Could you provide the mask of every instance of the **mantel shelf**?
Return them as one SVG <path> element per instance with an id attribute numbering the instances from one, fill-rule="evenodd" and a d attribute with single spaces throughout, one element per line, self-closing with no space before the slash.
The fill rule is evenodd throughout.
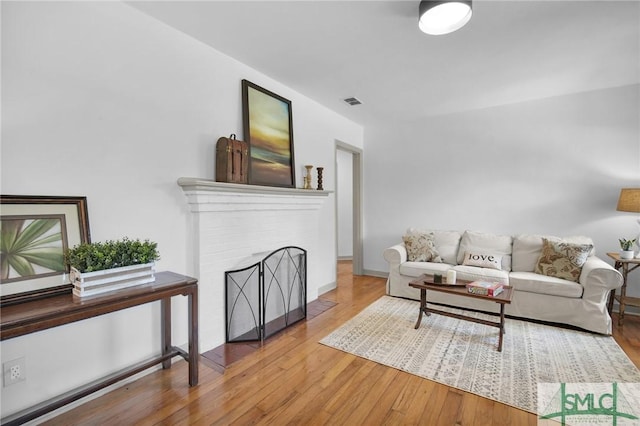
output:
<path id="1" fill-rule="evenodd" d="M 217 182 L 210 180 L 184 177 L 178 179 L 178 183 L 182 188 L 186 196 L 192 212 L 235 211 L 306 210 L 317 210 L 321 208 L 325 200 L 332 191 L 324 191 L 250 185 Z"/>
<path id="2" fill-rule="evenodd" d="M 195 191 L 226 192 L 252 194 L 263 194 L 303 196 L 327 196 L 334 191 L 316 190 L 312 190 L 297 188 L 289 188 L 265 186 L 252 185 L 218 182 L 211 180 L 196 178 L 182 177 L 178 179 L 178 184 L 182 187 L 184 191 Z"/>

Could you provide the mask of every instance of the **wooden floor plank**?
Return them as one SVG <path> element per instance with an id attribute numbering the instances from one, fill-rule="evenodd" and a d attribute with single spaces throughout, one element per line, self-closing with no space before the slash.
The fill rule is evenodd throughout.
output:
<path id="1" fill-rule="evenodd" d="M 323 295 L 314 312 L 316 316 L 298 324 L 244 353 L 244 348 L 214 354 L 221 359 L 228 356 L 230 365 L 218 366 L 210 360 L 200 362 L 200 383 L 191 389 L 187 382 L 187 364 L 183 361 L 176 362 L 171 369 L 156 371 L 136 381 L 80 406 L 44 423 L 48 425 L 213 425 L 246 424 L 291 425 L 374 425 L 436 424 L 464 426 L 481 425 L 537 425 L 537 417 L 533 414 L 372 362 L 317 343 L 325 336 L 361 311 L 385 293 L 385 279 L 351 275 L 350 262 L 338 262 L 338 288 Z M 613 336 L 634 363 L 640 367 L 640 317 L 627 315 L 623 326 L 618 326 L 615 314 Z"/>
<path id="2" fill-rule="evenodd" d="M 397 375 L 397 371 L 386 367 L 378 363 L 375 368 L 375 373 L 366 378 L 363 384 L 356 392 L 359 395 L 352 395 L 347 402 L 343 404 L 341 408 L 330 420 L 332 424 L 354 424 L 352 425 L 366 424 L 372 407 L 376 406 L 379 400 L 386 391 L 390 384 Z"/>
<path id="3" fill-rule="evenodd" d="M 351 356 L 342 360 L 334 365 L 318 383 L 303 391 L 298 399 L 295 400 L 291 406 L 281 413 L 280 420 L 287 424 L 308 424 L 317 422 L 326 417 L 330 417 L 332 413 L 327 413 L 324 409 L 330 399 L 352 379 L 350 378 L 368 362 L 360 357 Z M 333 377 L 333 379 L 325 380 L 328 377 Z M 348 364 L 344 365 L 346 361 Z"/>
<path id="4" fill-rule="evenodd" d="M 421 419 L 426 408 L 431 402 L 431 398 L 433 393 L 437 392 L 438 384 L 434 382 L 422 379 L 418 381 L 418 385 L 415 391 L 416 392 L 408 396 L 411 398 L 404 400 L 409 402 L 408 406 L 403 407 L 405 414 L 403 420 L 403 424 L 409 424 L 416 425 L 420 424 Z"/>
<path id="5" fill-rule="evenodd" d="M 446 412 L 444 405 L 448 396 L 452 390 L 451 388 L 444 386 L 434 386 L 431 392 L 428 402 L 425 406 L 419 421 L 418 424 L 426 424 L 441 425 L 447 422 L 451 425 L 457 416 L 455 416 L 440 420 L 440 416 L 450 414 Z"/>
<path id="6" fill-rule="evenodd" d="M 492 425 L 494 402 L 488 399 L 484 398 L 479 398 L 477 402 L 476 407 L 475 415 L 473 423 L 474 426 L 485 426 Z"/>
<path id="7" fill-rule="evenodd" d="M 457 419 L 455 424 L 459 426 L 469 426 L 473 425 L 474 421 L 477 404 L 479 397 L 476 395 L 466 392 L 464 392 L 462 402 Z"/>
<path id="8" fill-rule="evenodd" d="M 512 409 L 509 407 L 503 404 L 496 403 L 493 410 L 492 425 L 502 425 L 509 426 L 513 424 L 512 413 Z"/>
<path id="9" fill-rule="evenodd" d="M 382 390 L 382 394 L 372 408 L 370 404 L 362 404 L 362 410 L 368 410 L 367 416 L 362 423 L 351 423 L 354 424 L 379 424 L 384 423 L 385 418 L 391 420 L 393 411 L 393 404 L 395 403 L 397 396 L 406 385 L 411 375 L 405 372 L 396 371 L 392 381 Z"/>

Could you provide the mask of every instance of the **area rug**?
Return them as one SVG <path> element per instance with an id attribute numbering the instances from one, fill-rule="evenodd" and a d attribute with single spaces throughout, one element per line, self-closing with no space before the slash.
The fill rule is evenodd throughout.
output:
<path id="1" fill-rule="evenodd" d="M 538 383 L 587 383 L 640 382 L 640 373 L 612 337 L 507 318 L 502 352 L 497 352 L 498 328 L 435 314 L 424 316 L 419 330 L 414 329 L 419 309 L 419 302 L 383 296 L 353 318 L 321 340 L 322 344 L 434 381 L 531 412 L 536 413 Z M 450 311 L 495 321 L 496 317 L 480 313 L 444 308 Z"/>

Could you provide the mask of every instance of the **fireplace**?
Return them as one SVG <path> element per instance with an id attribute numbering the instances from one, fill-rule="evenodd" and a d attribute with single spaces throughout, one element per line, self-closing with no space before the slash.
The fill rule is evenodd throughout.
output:
<path id="1" fill-rule="evenodd" d="M 260 254 L 252 257 L 248 266 L 225 272 L 225 281 L 226 291 L 225 302 L 226 324 L 226 342 L 261 341 L 296 323 L 306 317 L 306 295 L 307 291 L 306 272 L 306 250 L 291 246 L 281 248 L 266 255 Z"/>
<path id="2" fill-rule="evenodd" d="M 306 299 L 302 306 L 318 297 L 319 289 L 330 287 L 335 279 L 335 240 L 332 236 L 334 227 L 334 204 L 326 202 L 332 191 L 325 191 L 270 187 L 224 183 L 194 178 L 180 178 L 178 182 L 185 194 L 189 211 L 187 218 L 189 228 L 186 257 L 192 262 L 187 273 L 199 279 L 199 328 L 200 352 L 204 352 L 224 344 L 226 340 L 225 289 L 225 272 L 241 269 L 252 264 L 246 261 L 257 253 L 268 254 L 279 247 L 302 247 L 306 251 L 305 274 L 306 287 L 300 297 Z M 286 318 L 290 322 L 297 315 L 292 313 Z M 276 318 L 265 318 L 265 324 Z M 237 335 L 244 334 L 236 330 Z"/>

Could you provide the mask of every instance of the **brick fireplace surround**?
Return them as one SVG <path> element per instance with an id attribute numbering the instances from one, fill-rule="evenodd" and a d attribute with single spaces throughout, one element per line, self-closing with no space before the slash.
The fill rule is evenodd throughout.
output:
<path id="1" fill-rule="evenodd" d="M 235 268 L 256 253 L 267 252 L 286 246 L 297 246 L 307 249 L 308 270 L 312 270 L 318 251 L 317 243 L 319 230 L 320 210 L 331 191 L 322 191 L 234 184 L 194 178 L 179 178 L 178 183 L 184 191 L 190 211 L 189 220 L 189 240 L 187 244 L 192 252 L 186 254 L 193 260 L 193 274 L 199 281 L 199 303 L 200 351 L 206 351 L 223 344 L 225 339 L 224 272 Z"/>

